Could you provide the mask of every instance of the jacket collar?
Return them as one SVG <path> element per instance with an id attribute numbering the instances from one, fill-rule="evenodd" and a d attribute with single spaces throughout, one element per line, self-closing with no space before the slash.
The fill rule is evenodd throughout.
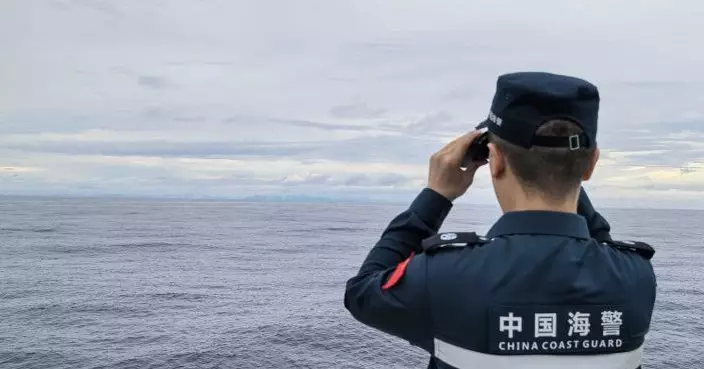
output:
<path id="1" fill-rule="evenodd" d="M 549 211 L 532 211 L 526 211 L 508 212 L 503 215 L 496 221 L 487 234 L 488 239 L 500 236 L 519 234 L 552 235 L 586 239 L 591 239 L 586 219 L 580 215 L 573 213 L 569 213 Z"/>

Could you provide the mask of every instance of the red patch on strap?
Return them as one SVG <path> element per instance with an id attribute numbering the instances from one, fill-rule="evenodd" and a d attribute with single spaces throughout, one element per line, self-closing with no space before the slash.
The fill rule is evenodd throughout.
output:
<path id="1" fill-rule="evenodd" d="M 401 279 L 405 273 L 408 264 L 413 257 L 415 252 L 411 252 L 410 256 L 405 260 L 403 262 L 399 263 L 387 282 L 382 286 L 382 289 L 387 290 L 391 288 L 397 284 Z"/>

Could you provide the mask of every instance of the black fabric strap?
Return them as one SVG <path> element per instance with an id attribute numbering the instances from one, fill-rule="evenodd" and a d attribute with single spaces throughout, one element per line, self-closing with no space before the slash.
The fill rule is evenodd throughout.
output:
<path id="1" fill-rule="evenodd" d="M 422 248 L 425 253 L 430 253 L 449 246 L 461 247 L 477 245 L 485 242 L 486 238 L 478 236 L 475 232 L 447 232 L 445 233 L 440 233 L 422 240 Z"/>
<path id="2" fill-rule="evenodd" d="M 554 147 L 569 148 L 570 150 L 574 150 L 591 147 L 590 146 L 589 138 L 583 133 L 574 135 L 558 137 L 552 136 L 535 136 L 531 142 L 532 146 Z"/>
<path id="3" fill-rule="evenodd" d="M 608 240 L 604 242 L 604 243 L 612 247 L 637 253 L 649 261 L 654 256 L 655 252 L 654 248 L 648 244 L 644 242 L 634 241 L 626 241 Z"/>

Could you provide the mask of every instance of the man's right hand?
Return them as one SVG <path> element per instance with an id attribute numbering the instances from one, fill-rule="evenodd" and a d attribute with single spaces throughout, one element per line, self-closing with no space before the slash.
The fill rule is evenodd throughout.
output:
<path id="1" fill-rule="evenodd" d="M 428 187 L 451 201 L 463 195 L 472 184 L 476 170 L 488 162 L 485 160 L 470 163 L 465 170 L 460 168 L 463 159 L 472 142 L 483 132 L 476 130 L 454 140 L 430 157 Z"/>

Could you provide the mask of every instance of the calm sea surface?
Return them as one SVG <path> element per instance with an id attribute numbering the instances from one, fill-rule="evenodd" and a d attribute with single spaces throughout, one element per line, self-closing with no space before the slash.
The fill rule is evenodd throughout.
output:
<path id="1" fill-rule="evenodd" d="M 424 368 L 428 357 L 416 347 L 365 327 L 353 320 L 343 307 L 344 282 L 353 275 L 385 226 L 403 207 L 395 206 L 141 201 L 0 199 L 0 368 Z M 657 251 L 654 263 L 659 282 L 656 311 L 647 344 L 645 368 L 704 368 L 704 212 L 682 211 L 600 209 L 612 224 L 614 237 L 637 238 L 653 244 Z M 485 232 L 498 215 L 496 208 L 457 205 L 442 230 Z"/>

